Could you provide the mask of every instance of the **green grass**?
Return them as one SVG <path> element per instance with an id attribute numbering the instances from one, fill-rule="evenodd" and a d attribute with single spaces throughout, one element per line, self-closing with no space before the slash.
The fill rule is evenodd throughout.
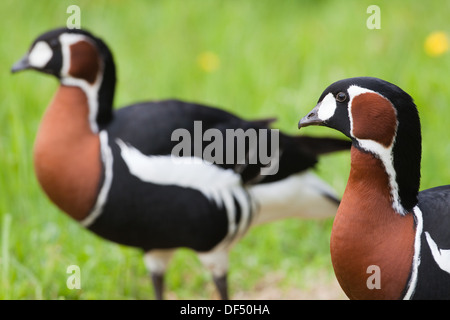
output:
<path id="1" fill-rule="evenodd" d="M 40 33 L 65 24 L 68 17 L 66 7 L 77 3 L 81 9 L 81 25 L 104 39 L 114 53 L 119 77 L 115 103 L 118 107 L 142 100 L 176 98 L 219 106 L 247 118 L 278 116 L 277 128 L 295 134 L 298 120 L 312 108 L 325 87 L 341 78 L 366 75 L 379 77 L 398 84 L 415 98 L 421 114 L 423 137 L 422 188 L 449 183 L 450 136 L 447 123 L 450 116 L 449 53 L 433 58 L 425 54 L 422 46 L 427 35 L 436 29 L 450 32 L 448 22 L 449 3 L 445 1 L 378 1 L 381 11 L 381 30 L 366 29 L 367 9 L 374 1 L 273 1 L 269 0 L 229 1 L 169 0 L 159 1 L 6 1 L 0 3 L 0 59 L 0 206 L 0 299 L 148 299 L 154 296 L 139 251 L 106 242 L 89 233 L 56 209 L 45 197 L 34 176 L 32 165 L 33 142 L 41 117 L 57 86 L 55 79 L 31 72 L 13 76 L 9 72 L 11 65 L 24 54 L 31 42 Z M 255 228 L 232 250 L 229 276 L 231 295 L 261 290 L 261 281 L 273 273 L 282 276 L 276 284 L 282 292 L 292 288 L 311 290 L 315 279 L 325 274 L 331 282 L 333 276 L 329 254 L 329 237 L 332 223 L 330 219 L 323 221 L 282 221 Z M 202 299 L 216 297 L 208 274 L 189 250 L 179 250 L 171 264 L 167 279 L 169 298 Z M 317 169 L 317 173 L 343 194 L 349 168 L 349 154 L 339 154 L 323 158 Z M 221 62 L 218 69 L 210 74 L 199 67 L 198 56 L 207 51 L 215 53 Z M 68 290 L 66 267 L 72 264 L 81 266 L 82 290 Z M 306 128 L 303 134 L 340 136 L 336 132 L 323 128 Z"/>

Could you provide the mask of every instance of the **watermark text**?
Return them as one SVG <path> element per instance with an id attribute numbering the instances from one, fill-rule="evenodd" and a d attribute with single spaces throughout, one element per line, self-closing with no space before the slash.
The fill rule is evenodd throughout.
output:
<path id="1" fill-rule="evenodd" d="M 206 161 L 217 164 L 243 165 L 248 164 L 261 164 L 261 175 L 272 175 L 278 173 L 279 159 L 279 130 L 275 129 L 258 129 L 250 128 L 245 130 L 240 128 L 236 129 L 227 129 L 221 130 L 217 128 L 210 128 L 203 131 L 202 121 L 194 121 L 194 128 L 192 132 L 184 128 L 175 129 L 171 136 L 171 141 L 179 142 L 173 148 L 171 153 L 175 161 L 182 156 L 185 164 L 185 157 L 191 157 L 192 161 Z"/>

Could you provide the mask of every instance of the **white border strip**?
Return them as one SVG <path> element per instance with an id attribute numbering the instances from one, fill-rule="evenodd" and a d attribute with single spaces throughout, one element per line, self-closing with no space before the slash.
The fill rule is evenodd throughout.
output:
<path id="1" fill-rule="evenodd" d="M 104 169 L 105 175 L 104 181 L 100 191 L 98 195 L 96 203 L 93 209 L 87 217 L 79 222 L 85 227 L 89 227 L 100 216 L 103 211 L 104 204 L 106 203 L 108 194 L 112 183 L 113 175 L 113 158 L 111 149 L 108 143 L 108 136 L 107 132 L 103 130 L 99 133 L 101 153 L 102 161 L 104 165 Z"/>
<path id="2" fill-rule="evenodd" d="M 416 230 L 414 246 L 414 254 L 413 258 L 411 274 L 410 279 L 408 285 L 408 289 L 403 299 L 408 301 L 412 297 L 415 291 L 417 283 L 418 273 L 418 268 L 420 264 L 421 239 L 423 228 L 423 220 L 422 213 L 419 207 L 416 205 L 413 210 L 414 215 L 416 218 L 417 225 L 416 226 Z"/>

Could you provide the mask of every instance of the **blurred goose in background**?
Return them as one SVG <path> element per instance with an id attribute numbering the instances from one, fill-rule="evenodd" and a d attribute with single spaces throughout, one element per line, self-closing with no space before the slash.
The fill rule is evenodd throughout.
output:
<path id="1" fill-rule="evenodd" d="M 157 300 L 163 298 L 163 277 L 171 256 L 176 248 L 185 247 L 196 251 L 201 261 L 210 271 L 222 299 L 229 298 L 227 287 L 228 253 L 233 244 L 253 225 L 288 217 L 323 218 L 335 215 L 339 202 L 338 197 L 331 187 L 311 172 L 318 159 L 318 155 L 350 148 L 350 141 L 330 138 L 293 137 L 269 128 L 272 120 L 247 121 L 220 109 L 176 100 L 138 103 L 114 111 L 113 104 L 116 80 L 115 66 L 111 52 L 102 40 L 83 30 L 61 28 L 44 33 L 35 40 L 24 57 L 13 66 L 12 72 L 31 69 L 55 76 L 60 81 L 60 85 L 43 118 L 36 138 L 34 150 L 34 167 L 39 183 L 52 202 L 82 225 L 99 236 L 117 243 L 142 249 L 145 253 L 145 262 L 151 274 Z M 201 141 L 201 145 L 179 151 L 182 134 L 206 136 L 211 144 Z M 244 155 L 239 158 L 237 147 L 228 147 L 249 133 L 254 133 L 255 145 L 246 144 Z M 279 143 L 267 162 L 254 155 L 258 146 L 274 147 L 273 143 Z M 222 149 L 225 162 L 213 162 L 217 154 L 211 151 L 213 141 L 217 151 Z M 214 140 L 219 132 L 225 138 L 230 130 L 237 133 L 232 139 Z M 203 154 L 211 154 L 210 159 L 204 159 Z"/>

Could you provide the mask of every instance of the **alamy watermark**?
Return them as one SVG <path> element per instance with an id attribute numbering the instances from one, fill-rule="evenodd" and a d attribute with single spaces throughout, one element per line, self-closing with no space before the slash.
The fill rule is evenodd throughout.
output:
<path id="1" fill-rule="evenodd" d="M 210 128 L 203 131 L 202 121 L 194 121 L 194 128 L 192 134 L 188 129 L 181 128 L 174 130 L 171 136 L 171 141 L 175 141 L 179 142 L 173 148 L 171 154 L 174 162 L 181 161 L 186 164 L 186 158 L 190 161 L 205 161 L 216 164 L 242 165 L 251 164 L 257 164 L 261 165 L 260 175 L 273 175 L 278 172 L 279 160 L 279 130 L 275 129 L 259 129 L 249 128 L 245 130 L 240 128 L 220 130 L 217 128 Z"/>
<path id="2" fill-rule="evenodd" d="M 75 5 L 71 5 L 67 7 L 66 13 L 70 14 L 70 15 L 66 21 L 66 25 L 68 29 L 80 29 L 81 27 L 81 10 L 79 6 Z"/>
<path id="3" fill-rule="evenodd" d="M 67 288 L 72 290 L 75 289 L 81 289 L 81 270 L 79 266 L 77 265 L 71 265 L 66 268 L 66 273 L 71 275 L 67 278 L 66 284 Z"/>
<path id="4" fill-rule="evenodd" d="M 367 278 L 366 283 L 366 285 L 369 290 L 377 289 L 381 289 L 381 270 L 379 266 L 375 265 L 370 265 L 366 270 L 367 275 L 368 274 L 372 274 Z"/>
<path id="5" fill-rule="evenodd" d="M 66 281 L 66 285 L 68 289 L 72 290 L 77 289 L 81 289 L 81 268 L 77 265 L 69 265 L 66 269 L 66 273 L 69 274 Z M 371 265 L 366 268 L 366 273 L 371 275 L 366 279 L 366 285 L 369 290 L 377 289 L 381 289 L 381 268 L 377 265 Z"/>
<path id="6" fill-rule="evenodd" d="M 375 29 L 381 29 L 381 11 L 379 6 L 375 5 L 370 5 L 369 7 L 368 5 L 366 12 L 367 14 L 371 14 L 366 21 L 366 24 L 367 28 L 372 30 Z"/>

